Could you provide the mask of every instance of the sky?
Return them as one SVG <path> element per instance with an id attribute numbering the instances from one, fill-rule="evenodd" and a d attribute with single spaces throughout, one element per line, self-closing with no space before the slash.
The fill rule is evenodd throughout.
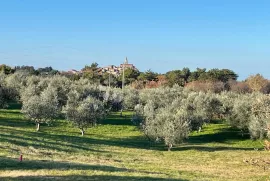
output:
<path id="1" fill-rule="evenodd" d="M 57 70 L 81 69 L 87 64 L 97 62 L 100 66 L 113 65 L 118 65 L 123 62 L 126 56 L 140 71 L 150 70 L 161 73 L 186 67 L 194 71 L 197 67 L 204 68 L 226 68 L 234 70 L 241 81 L 253 74 L 259 73 L 270 79 L 270 10 L 270 0 L 264 0 L 174 0 L 69 0 L 46 0 L 41 1 L 33 0 L 2 0 L 0 4 L 0 64 L 7 64 L 12 66 L 21 65 L 32 65 L 36 67 L 51 66 Z"/>

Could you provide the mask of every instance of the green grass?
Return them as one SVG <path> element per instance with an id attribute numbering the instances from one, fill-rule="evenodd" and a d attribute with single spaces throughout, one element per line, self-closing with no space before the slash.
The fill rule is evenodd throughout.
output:
<path id="1" fill-rule="evenodd" d="M 182 144 L 174 147 L 171 152 L 166 151 L 166 147 L 161 144 L 150 144 L 136 128 L 130 122 L 131 112 L 125 112 L 124 117 L 120 117 L 118 113 L 113 113 L 97 127 L 88 129 L 84 137 L 80 137 L 80 131 L 64 120 L 55 121 L 51 126 L 41 125 L 41 132 L 35 132 L 35 125 L 31 122 L 23 118 L 19 110 L 20 106 L 13 105 L 12 109 L 0 110 L 0 180 L 96 180 L 143 180 L 147 181 L 152 180 L 167 180 L 171 181 L 180 180 L 217 180 L 221 181 L 228 180 L 261 180 L 263 181 L 270 180 L 270 166 L 265 161 L 270 161 L 270 153 L 263 150 L 262 144 L 258 141 L 251 141 L 248 136 L 242 137 L 239 130 L 230 128 L 225 124 L 221 122 L 207 125 L 201 133 L 192 133 L 189 139 Z M 22 153 L 24 159 L 22 163 L 17 160 Z"/>

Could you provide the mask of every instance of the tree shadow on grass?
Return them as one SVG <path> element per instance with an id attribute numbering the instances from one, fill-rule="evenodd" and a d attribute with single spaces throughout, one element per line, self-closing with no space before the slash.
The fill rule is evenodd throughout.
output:
<path id="1" fill-rule="evenodd" d="M 60 132 L 56 135 L 57 134 L 51 134 L 44 132 L 32 132 L 12 129 L 9 127 L 18 127 L 23 128 L 30 127 L 34 127 L 34 123 L 24 119 L 16 119 L 12 118 L 7 120 L 7 118 L 0 118 L 0 125 L 4 126 L 6 127 L 2 129 L 8 129 L 9 135 L 5 135 L 1 134 L 0 141 L 4 142 L 9 142 L 16 145 L 23 146 L 30 146 L 55 150 L 68 152 L 72 152 L 76 151 L 70 149 L 74 149 L 88 151 L 93 151 L 98 152 L 100 151 L 91 148 L 97 145 L 114 146 L 131 148 L 166 151 L 166 147 L 162 144 L 153 144 L 148 141 L 145 137 L 141 136 L 136 136 L 125 138 L 118 138 L 106 137 L 94 138 L 87 135 L 85 137 L 77 136 L 66 135 L 65 132 Z M 246 135 L 242 138 L 241 133 L 238 129 L 224 128 L 215 129 L 215 133 L 206 134 L 202 133 L 197 135 L 190 136 L 186 142 L 189 146 L 181 146 L 177 149 L 173 149 L 172 151 L 193 149 L 201 151 L 210 151 L 233 150 L 250 150 L 254 148 L 244 148 L 222 147 L 216 147 L 200 146 L 209 143 L 221 143 L 232 144 L 233 142 L 242 141 L 250 138 Z M 119 118 L 118 113 L 113 113 L 102 124 L 119 125 L 131 125 L 131 115 L 127 115 L 127 117 Z M 55 122 L 54 125 L 65 124 L 62 122 Z M 26 137 L 15 136 L 20 135 L 23 133 Z M 46 140 L 39 140 L 43 138 Z M 24 141 L 28 139 L 28 142 Z"/>
<path id="2" fill-rule="evenodd" d="M 22 104 L 17 102 L 9 102 L 8 104 L 8 108 L 6 109 L 10 110 L 13 109 L 11 110 L 18 109 L 16 110 L 21 110 L 22 106 Z"/>
<path id="3" fill-rule="evenodd" d="M 115 146 L 132 148 L 136 148 L 147 149 L 147 146 L 149 146 L 149 142 L 142 137 L 131 137 L 118 139 L 114 138 L 115 139 L 109 138 L 103 138 L 101 139 L 89 137 L 89 135 L 84 137 L 59 134 L 55 135 L 56 134 L 51 134 L 44 132 L 31 132 L 20 130 L 16 130 L 9 128 L 5 128 L 9 134 L 0 133 L 0 142 L 6 142 L 20 146 L 28 147 L 32 146 L 36 148 L 41 148 L 62 151 L 69 152 L 73 152 L 73 149 L 81 150 L 85 151 L 104 152 L 106 151 L 92 149 L 99 145 L 110 146 Z M 23 135 L 25 136 L 18 136 Z"/>
<path id="4" fill-rule="evenodd" d="M 162 144 L 154 144 L 150 143 L 147 139 L 142 136 L 135 136 L 124 138 L 95 138 L 88 135 L 84 137 L 60 134 L 51 134 L 44 132 L 31 132 L 19 130 L 10 129 L 10 135 L 0 134 L 0 141 L 4 142 L 8 142 L 19 146 L 41 148 L 60 151 L 69 152 L 87 151 L 100 152 L 107 152 L 96 149 L 92 149 L 101 146 L 114 146 L 126 148 L 144 149 L 151 150 L 162 151 L 166 151 L 166 147 Z M 227 132 L 221 132 L 223 131 L 217 133 L 191 136 L 185 144 L 172 149 L 172 151 L 180 151 L 191 150 L 206 151 L 210 152 L 226 150 L 254 150 L 254 148 L 239 148 L 228 146 L 205 146 L 205 144 L 210 143 L 226 143 L 229 141 L 237 141 L 243 139 L 236 134 L 229 131 Z M 16 134 L 21 134 L 25 135 L 24 137 L 18 136 Z"/>
<path id="5" fill-rule="evenodd" d="M 16 111 L 8 109 L 2 109 L 1 108 L 0 113 L 9 114 L 21 115 L 22 113 L 21 112 L 16 110 Z"/>
<path id="6" fill-rule="evenodd" d="M 75 170 L 81 170 L 90 171 L 88 170 L 96 171 L 100 171 L 112 173 L 117 172 L 122 172 L 130 174 L 130 173 L 149 174 L 161 175 L 165 176 L 169 176 L 168 174 L 160 172 L 157 172 L 141 170 L 131 169 L 118 167 L 103 165 L 96 165 L 66 162 L 53 161 L 45 160 L 24 160 L 21 162 L 15 159 L 11 158 L 4 157 L 0 157 L 0 170 L 5 171 L 17 170 L 15 171 L 24 170 L 29 170 L 34 171 L 46 169 L 47 170 L 60 170 L 58 171 L 70 170 L 74 171 Z M 23 179 L 40 179 L 44 177 L 45 176 L 40 176 L 36 177 L 23 177 L 12 178 L 10 177 L 5 179 L 14 179 L 16 180 Z M 77 177 L 86 178 L 88 181 L 87 177 L 83 176 L 77 176 L 76 174 L 76 178 L 73 179 L 77 180 Z M 55 178 L 62 179 L 60 178 L 67 179 L 66 177 L 65 177 L 57 177 Z M 103 178 L 105 179 L 107 177 L 100 177 L 100 179 Z M 0 180 L 4 179 L 0 177 L 1 178 Z M 151 179 L 150 176 L 149 179 Z M 115 179 L 117 178 L 116 176 Z"/>
<path id="7" fill-rule="evenodd" d="M 2 177 L 1 180 L 6 181 L 34 181 L 38 180 L 49 181 L 53 180 L 60 181 L 58 180 L 71 181 L 79 180 L 82 181 L 127 181 L 187 181 L 189 180 L 178 178 L 180 179 L 162 178 L 149 177 L 133 176 L 121 176 L 101 175 L 95 175 L 89 176 L 83 175 L 79 175 L 59 176 L 53 176 L 47 175 L 49 176 L 24 176 L 13 178 L 15 177 Z"/>
<path id="8" fill-rule="evenodd" d="M 132 117 L 132 115 L 124 115 L 121 117 L 120 118 L 120 113 L 113 113 L 109 115 L 105 120 L 101 120 L 99 123 L 103 125 L 133 125 L 131 121 Z"/>
<path id="9" fill-rule="evenodd" d="M 35 125 L 33 122 L 32 122 L 25 119 L 19 118 L 4 118 L 0 117 L 0 126 L 12 127 L 25 128 L 33 127 L 34 129 Z"/>
<path id="10" fill-rule="evenodd" d="M 98 171 L 117 172 L 128 172 L 132 170 L 130 170 L 125 168 L 121 168 L 109 166 L 99 165 L 82 164 L 67 162 L 60 162 L 44 160 L 24 160 L 21 162 L 15 159 L 3 157 L 0 157 L 0 169 L 3 170 L 34 170 L 49 169 L 70 170 L 94 170 Z"/>
<path id="11" fill-rule="evenodd" d="M 197 144 L 216 143 L 228 143 L 237 141 L 241 141 L 245 140 L 250 139 L 249 135 L 247 134 L 241 135 L 241 131 L 235 128 L 220 128 L 216 131 L 218 132 L 207 134 L 203 134 L 190 136 L 187 142 L 193 144 Z"/>
<path id="12" fill-rule="evenodd" d="M 34 133 L 30 134 L 27 132 L 19 131 L 21 132 L 25 135 L 24 137 L 18 136 L 12 134 L 8 135 L 0 133 L 0 142 L 7 142 L 14 145 L 26 147 L 32 147 L 35 149 L 39 148 L 42 149 L 57 150 L 57 151 L 70 153 L 74 152 L 83 151 L 102 152 L 104 153 L 105 151 L 93 149 L 92 148 L 88 146 L 88 147 L 82 145 L 78 145 L 77 142 L 64 142 L 63 140 L 59 139 L 44 139 L 44 136 L 40 137 L 38 136 L 40 135 L 35 135 Z"/>
<path id="13" fill-rule="evenodd" d="M 209 152 L 224 151 L 239 151 L 237 150 L 244 151 L 252 151 L 255 149 L 253 148 L 246 148 L 234 147 L 218 146 L 209 146 L 193 145 L 186 145 L 188 146 L 182 145 L 184 146 L 180 146 L 176 148 L 173 148 L 172 152 L 173 151 L 184 151 L 193 150 L 205 152 Z"/>

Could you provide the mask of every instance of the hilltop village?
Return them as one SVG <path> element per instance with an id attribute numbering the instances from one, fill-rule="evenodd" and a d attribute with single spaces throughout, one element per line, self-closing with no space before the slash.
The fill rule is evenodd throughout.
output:
<path id="1" fill-rule="evenodd" d="M 134 66 L 136 65 L 132 64 L 129 63 L 127 58 L 126 58 L 124 63 L 119 65 L 120 66 L 110 65 L 103 67 L 98 67 L 96 71 L 97 71 L 99 75 L 104 75 L 102 74 L 108 73 L 116 77 L 119 77 L 124 68 L 127 69 L 131 69 L 136 71 L 140 71 Z M 65 73 L 74 74 L 81 74 L 85 71 L 88 71 L 83 69 L 79 71 L 78 71 L 74 69 L 72 69 Z"/>

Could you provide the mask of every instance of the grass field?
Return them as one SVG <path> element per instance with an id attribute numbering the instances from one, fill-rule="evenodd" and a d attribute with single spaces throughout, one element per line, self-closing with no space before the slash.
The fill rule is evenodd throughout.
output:
<path id="1" fill-rule="evenodd" d="M 174 147 L 171 152 L 166 151 L 166 147 L 161 144 L 151 145 L 135 127 L 131 125 L 130 120 L 131 113 L 125 113 L 126 118 L 121 118 L 117 112 L 111 115 L 97 127 L 88 129 L 85 136 L 81 137 L 78 129 L 72 127 L 67 121 L 61 120 L 54 122 L 51 126 L 41 125 L 41 132 L 35 132 L 35 125 L 31 122 L 24 119 L 18 107 L 15 109 L 0 110 L 0 180 L 23 180 L 27 181 L 32 180 L 112 180 L 120 181 L 125 180 L 131 181 L 144 180 L 167 180 L 171 181 L 180 180 L 218 180 L 222 181 L 227 180 L 243 181 L 254 180 L 260 180 L 265 181 L 270 180 L 270 163 L 270 153 L 263 150 L 262 144 L 258 141 L 252 141 L 247 136 L 242 138 L 238 130 L 231 129 L 225 124 L 221 122 L 217 122 L 206 126 L 201 133 L 193 133 L 190 137 L 184 144 Z M 18 161 L 20 154 L 23 154 L 23 162 Z"/>

